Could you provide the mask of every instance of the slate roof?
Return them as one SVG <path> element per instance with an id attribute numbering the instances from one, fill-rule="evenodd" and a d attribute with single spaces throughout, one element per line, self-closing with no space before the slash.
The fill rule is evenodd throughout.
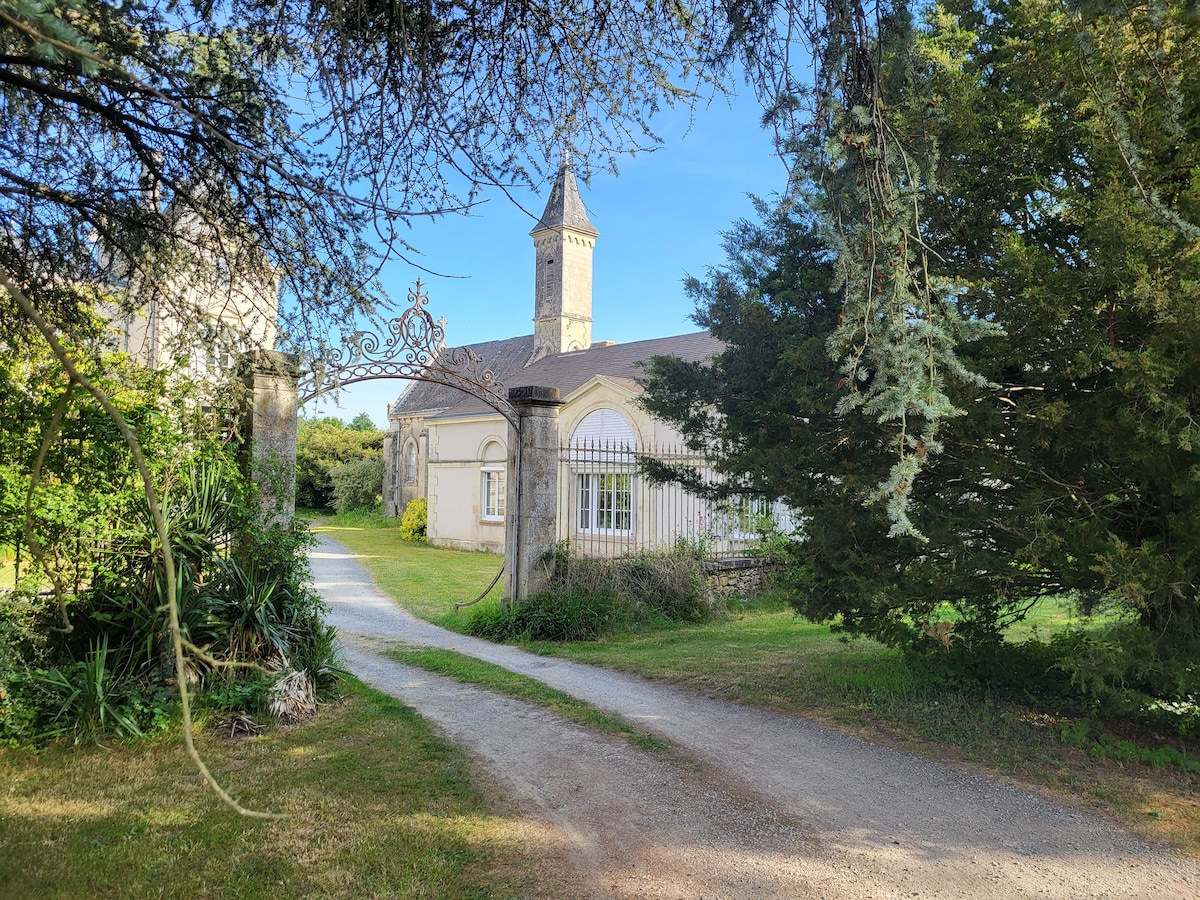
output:
<path id="1" fill-rule="evenodd" d="M 483 359 L 483 370 L 490 370 L 505 389 L 520 386 L 556 386 L 564 398 L 595 376 L 604 376 L 634 392 L 639 390 L 636 380 L 644 373 L 638 364 L 656 355 L 674 356 L 690 361 L 702 361 L 720 352 L 722 345 L 706 331 L 621 344 L 595 345 L 587 349 L 546 357 L 530 364 L 534 348 L 534 335 L 466 345 Z M 452 387 L 424 382 L 412 382 L 389 409 L 389 416 L 419 416 L 455 417 L 485 414 L 495 412 L 484 403 Z M 588 219 L 570 163 L 566 162 L 561 167 L 541 218 L 532 232 L 562 226 L 595 236 L 599 235 Z"/>
<path id="2" fill-rule="evenodd" d="M 534 335 L 524 335 L 511 338 L 465 345 L 482 358 L 482 370 L 492 372 L 499 381 L 506 383 L 509 378 L 528 364 L 533 355 Z M 462 403 L 468 395 L 453 387 L 429 382 L 412 381 L 389 408 L 389 415 L 409 416 L 435 414 L 452 408 Z"/>
<path id="3" fill-rule="evenodd" d="M 604 346 L 593 346 L 587 349 L 546 357 L 503 378 L 498 375 L 505 389 L 522 386 L 540 386 L 557 387 L 564 398 L 595 376 L 606 376 L 632 390 L 637 390 L 636 379 L 645 374 L 638 364 L 657 355 L 673 356 L 689 361 L 703 361 L 721 352 L 722 343 L 706 331 L 682 335 Z M 456 395 L 456 403 L 437 411 L 438 417 L 472 416 L 493 412 L 487 405 L 463 393 L 447 389 Z"/>
<path id="4" fill-rule="evenodd" d="M 560 169 L 541 218 L 530 234 L 546 229 L 561 226 L 596 237 L 600 234 L 589 221 L 584 204 L 580 195 L 575 177 L 569 163 L 564 163 Z"/>

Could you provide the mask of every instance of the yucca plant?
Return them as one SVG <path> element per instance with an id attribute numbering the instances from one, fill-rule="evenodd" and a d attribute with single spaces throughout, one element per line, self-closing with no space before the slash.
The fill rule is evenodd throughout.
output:
<path id="1" fill-rule="evenodd" d="M 213 596 L 218 600 L 213 612 L 220 620 L 224 635 L 224 653 L 229 660 L 240 662 L 264 661 L 273 657 L 288 657 L 290 635 L 289 623 L 280 617 L 276 601 L 283 598 L 279 579 L 267 573 L 254 560 L 242 565 L 235 560 L 220 560 Z"/>
<path id="2" fill-rule="evenodd" d="M 60 707 L 53 721 L 62 725 L 47 730 L 46 737 L 73 731 L 76 744 L 87 741 L 99 744 L 102 736 L 111 731 L 121 737 L 139 737 L 143 733 L 136 723 L 123 709 L 124 695 L 120 685 L 111 675 L 108 639 L 106 635 L 94 644 L 83 660 L 69 666 L 35 671 L 34 679 L 54 695 Z"/>
<path id="3" fill-rule="evenodd" d="M 227 470 L 219 460 L 203 459 L 197 461 L 167 493 L 164 511 L 174 553 L 192 561 L 201 570 L 205 563 L 220 556 L 239 523 L 240 514 L 236 500 L 236 487 Z"/>
<path id="4" fill-rule="evenodd" d="M 309 612 L 293 631 L 289 661 L 295 669 L 305 672 L 318 692 L 332 689 L 345 670 L 339 665 L 336 628 L 324 622 L 317 612 Z"/>
<path id="5" fill-rule="evenodd" d="M 308 720 L 316 714 L 317 706 L 315 686 L 313 680 L 306 672 L 287 667 L 280 671 L 268 691 L 269 700 L 268 708 L 274 718 L 285 723 L 294 724 Z"/>

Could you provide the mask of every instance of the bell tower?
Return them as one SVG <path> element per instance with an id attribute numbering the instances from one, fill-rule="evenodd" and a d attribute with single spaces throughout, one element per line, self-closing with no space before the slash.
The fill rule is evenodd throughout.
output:
<path id="1" fill-rule="evenodd" d="M 599 234 L 589 222 L 569 160 L 561 166 L 540 220 L 530 233 L 535 246 L 535 263 L 534 360 L 568 351 L 588 348 L 591 343 L 592 308 L 592 262 L 594 245 Z"/>

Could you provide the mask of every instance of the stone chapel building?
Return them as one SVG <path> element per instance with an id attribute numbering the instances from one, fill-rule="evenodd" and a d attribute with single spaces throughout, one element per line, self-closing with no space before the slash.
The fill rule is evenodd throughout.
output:
<path id="1" fill-rule="evenodd" d="M 707 331 L 628 343 L 593 342 L 592 254 L 599 235 L 590 222 L 569 164 L 560 169 L 542 216 L 533 229 L 535 280 L 532 334 L 468 345 L 505 387 L 535 386 L 558 387 L 563 404 L 560 415 L 563 449 L 559 480 L 559 539 L 612 556 L 635 546 L 670 544 L 680 516 L 690 517 L 689 528 L 706 528 L 705 512 L 676 496 L 671 502 L 682 511 L 669 525 L 649 505 L 663 503 L 661 492 L 652 492 L 637 473 L 633 449 L 683 444 L 679 434 L 638 407 L 640 363 L 656 355 L 669 355 L 697 362 L 712 357 L 721 347 Z M 477 399 L 444 385 L 413 381 L 388 410 L 384 484 L 385 515 L 398 517 L 413 498 L 428 498 L 427 540 L 439 546 L 503 551 L 509 427 L 504 417 Z"/>

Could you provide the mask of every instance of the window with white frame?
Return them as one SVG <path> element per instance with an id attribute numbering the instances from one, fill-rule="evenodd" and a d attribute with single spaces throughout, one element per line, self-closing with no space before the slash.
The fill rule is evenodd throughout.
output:
<path id="1" fill-rule="evenodd" d="M 634 477 L 630 470 L 635 462 L 634 449 L 636 439 L 633 430 L 621 414 L 612 409 L 600 408 L 589 413 L 574 430 L 571 441 L 571 460 L 575 481 L 576 527 L 582 533 L 631 534 L 633 529 L 633 509 Z"/>
<path id="2" fill-rule="evenodd" d="M 506 473 L 504 468 L 486 468 L 482 470 L 482 518 L 486 521 L 502 521 L 505 514 L 506 490 Z"/>
<path id="3" fill-rule="evenodd" d="M 193 377 L 212 380 L 227 377 L 233 372 L 236 355 L 240 352 L 239 343 L 236 333 L 226 326 L 213 329 L 203 329 L 204 333 L 198 338 L 191 357 L 191 373 Z"/>
<path id="4" fill-rule="evenodd" d="M 628 533 L 632 531 L 632 519 L 633 475 L 629 473 L 582 473 L 577 475 L 578 529 L 584 532 L 599 532 Z"/>
<path id="5" fill-rule="evenodd" d="M 480 505 L 481 517 L 484 522 L 503 522 L 506 510 L 506 491 L 507 453 L 503 444 L 495 438 L 489 438 L 480 450 L 481 470 L 481 501 Z"/>

